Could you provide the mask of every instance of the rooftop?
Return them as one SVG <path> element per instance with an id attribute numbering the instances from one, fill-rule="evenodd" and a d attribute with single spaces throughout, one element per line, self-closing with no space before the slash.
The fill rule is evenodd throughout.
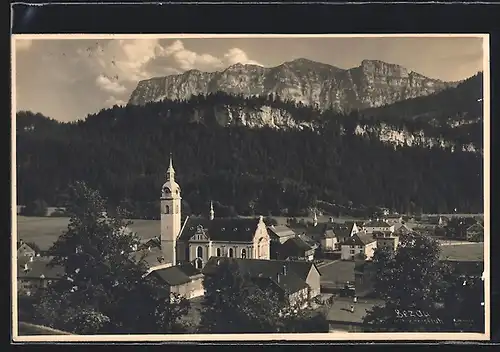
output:
<path id="1" fill-rule="evenodd" d="M 18 257 L 18 261 L 17 276 L 20 279 L 37 279 L 41 277 L 48 279 L 56 279 L 60 278 L 64 276 L 65 272 L 64 268 L 61 266 L 54 266 L 48 265 L 53 257 L 34 257 L 32 262 L 29 257 Z M 25 271 L 25 266 L 26 264 L 29 270 Z"/>
<path id="2" fill-rule="evenodd" d="M 190 282 L 193 277 L 201 274 L 201 272 L 196 269 L 189 263 L 185 263 L 183 264 L 154 270 L 148 275 L 153 275 L 165 282 L 171 286 L 175 286 L 184 284 Z"/>
<path id="3" fill-rule="evenodd" d="M 198 232 L 200 232 L 204 234 L 214 241 L 235 242 L 249 242 L 253 241 L 253 238 L 260 220 L 259 218 L 216 218 L 212 220 L 199 217 L 189 217 L 186 222 L 179 237 L 184 240 L 189 240 L 192 236 Z"/>

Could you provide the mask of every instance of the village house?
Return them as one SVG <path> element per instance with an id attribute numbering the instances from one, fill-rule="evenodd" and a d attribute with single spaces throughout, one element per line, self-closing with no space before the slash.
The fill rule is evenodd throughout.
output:
<path id="1" fill-rule="evenodd" d="M 396 214 L 389 214 L 391 215 L 384 216 L 383 220 L 389 224 L 390 225 L 394 225 L 403 221 L 402 215 Z"/>
<path id="2" fill-rule="evenodd" d="M 339 246 L 338 239 L 333 229 L 329 229 L 327 230 L 326 230 L 322 237 L 320 241 L 321 247 L 322 252 L 325 253 L 334 252 L 332 251 L 338 250 Z"/>
<path id="3" fill-rule="evenodd" d="M 208 262 L 202 271 L 204 275 L 209 276 L 214 274 L 222 260 L 231 260 L 235 262 L 242 273 L 246 274 L 258 284 L 267 287 L 273 287 L 283 298 L 288 300 L 292 305 L 297 304 L 302 305 L 307 304 L 311 299 L 320 295 L 320 272 L 314 263 L 303 261 L 262 260 L 256 259 L 229 258 L 225 257 L 220 258 L 216 257 L 212 257 Z"/>
<path id="4" fill-rule="evenodd" d="M 383 220 L 377 219 L 369 222 L 364 225 L 364 228 L 367 233 L 370 234 L 374 232 L 394 232 L 394 224 L 389 224 Z"/>
<path id="5" fill-rule="evenodd" d="M 359 232 L 363 232 L 362 228 L 362 224 L 356 222 L 350 221 L 342 223 L 328 223 L 324 228 L 321 238 L 322 249 L 328 251 L 339 251 L 341 248 L 341 244 L 346 240 Z"/>
<path id="6" fill-rule="evenodd" d="M 47 288 L 47 285 L 56 280 L 60 280 L 64 275 L 64 268 L 60 266 L 53 266 L 49 265 L 52 258 L 50 257 L 24 256 L 17 259 L 18 264 L 17 271 L 17 289 L 19 294 L 29 296 L 35 293 L 39 289 Z"/>
<path id="7" fill-rule="evenodd" d="M 467 241 L 476 242 L 480 242 L 484 241 L 484 227 L 479 222 L 468 227 L 465 232 L 465 237 Z"/>
<path id="8" fill-rule="evenodd" d="M 412 232 L 412 231 L 406 224 L 398 223 L 396 224 L 394 224 L 394 235 L 395 235 L 399 236 L 408 234 Z"/>
<path id="9" fill-rule="evenodd" d="M 281 244 L 285 243 L 288 239 L 295 237 L 297 235 L 295 231 L 289 227 L 285 225 L 271 225 L 273 226 L 268 226 L 267 228 L 271 243 L 276 243 L 276 242 Z"/>
<path id="10" fill-rule="evenodd" d="M 357 257 L 361 256 L 368 260 L 372 258 L 377 247 L 377 241 L 373 238 L 371 234 L 357 233 L 344 241 L 341 245 L 341 260 L 353 260 Z"/>
<path id="11" fill-rule="evenodd" d="M 481 241 L 484 237 L 484 227 L 473 218 L 471 217 L 460 217 L 451 219 L 444 228 L 446 237 L 459 240 L 468 240 L 472 241 L 474 240 Z"/>
<path id="12" fill-rule="evenodd" d="M 30 245 L 26 243 L 25 243 L 22 239 L 17 242 L 17 256 L 20 257 L 33 257 L 37 254 L 35 249 L 30 246 Z"/>
<path id="13" fill-rule="evenodd" d="M 188 299 L 199 297 L 204 295 L 203 282 L 203 274 L 189 263 L 185 263 L 178 265 L 155 269 L 149 272 L 144 276 L 154 277 L 162 283 L 168 294 L 173 293 L 184 297 Z"/>
<path id="14" fill-rule="evenodd" d="M 315 249 L 313 248 L 298 236 L 286 240 L 286 242 L 280 245 L 277 252 L 278 256 L 277 260 L 278 259 L 287 260 L 287 259 L 298 260 L 306 260 L 310 261 L 314 260 Z"/>
<path id="15" fill-rule="evenodd" d="M 373 232 L 373 238 L 376 240 L 377 244 L 377 248 L 381 248 L 391 250 L 389 251 L 395 252 L 398 246 L 399 242 L 399 237 L 389 232 Z"/>

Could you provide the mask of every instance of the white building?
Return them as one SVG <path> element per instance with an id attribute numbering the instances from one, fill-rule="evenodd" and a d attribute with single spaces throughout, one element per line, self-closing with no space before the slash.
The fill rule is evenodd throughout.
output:
<path id="1" fill-rule="evenodd" d="M 377 241 L 370 235 L 362 233 L 357 233 L 350 237 L 345 240 L 341 245 L 341 260 L 354 260 L 357 255 L 364 254 L 366 261 L 372 258 L 377 247 Z"/>

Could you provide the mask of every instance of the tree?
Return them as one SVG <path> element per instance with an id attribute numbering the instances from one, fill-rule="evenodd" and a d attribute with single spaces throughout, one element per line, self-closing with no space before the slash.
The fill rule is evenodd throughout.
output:
<path id="1" fill-rule="evenodd" d="M 373 260 L 374 270 L 375 293 L 387 303 L 382 307 L 376 307 L 365 316 L 364 322 L 370 330 L 379 331 L 438 331 L 443 329 L 445 323 L 442 318 L 442 311 L 436 308 L 436 303 L 443 302 L 447 287 L 447 282 L 443 280 L 446 274 L 445 269 L 439 260 L 440 246 L 437 241 L 426 235 L 415 233 L 410 233 L 402 237 L 395 256 L 390 251 L 376 250 Z"/>
<path id="2" fill-rule="evenodd" d="M 189 304 L 185 299 L 169 295 L 159 282 L 148 276 L 143 277 L 146 267 L 142 261 L 136 261 L 133 256 L 134 248 L 139 242 L 138 236 L 127 229 L 130 224 L 121 217 L 122 212 L 119 207 L 114 211 L 115 217 L 108 216 L 106 203 L 99 193 L 82 182 L 77 182 L 72 188 L 72 202 L 69 210 L 72 215 L 67 230 L 63 233 L 49 250 L 49 255 L 53 256 L 50 265 L 61 265 L 65 270 L 65 277 L 49 286 L 46 291 L 40 291 L 35 307 L 36 313 L 35 319 L 46 325 L 71 331 L 77 333 L 166 333 L 183 329 L 179 319 L 188 312 Z"/>

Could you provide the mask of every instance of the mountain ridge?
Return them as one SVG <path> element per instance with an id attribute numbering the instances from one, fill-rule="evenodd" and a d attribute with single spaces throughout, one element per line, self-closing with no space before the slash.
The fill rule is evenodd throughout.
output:
<path id="1" fill-rule="evenodd" d="M 284 100 L 289 100 L 306 105 L 317 107 L 322 110 L 332 108 L 341 111 L 347 111 L 390 104 L 398 101 L 434 93 L 456 85 L 460 82 L 448 82 L 430 78 L 399 65 L 372 59 L 362 60 L 359 66 L 347 69 L 302 58 L 298 58 L 273 67 L 267 67 L 239 63 L 228 67 L 221 71 L 207 72 L 196 70 L 190 70 L 178 75 L 159 76 L 140 81 L 130 96 L 128 105 L 143 105 L 149 102 L 165 100 L 187 100 L 193 95 L 206 95 L 219 91 L 236 95 L 241 94 L 247 97 L 262 95 L 277 94 Z"/>

